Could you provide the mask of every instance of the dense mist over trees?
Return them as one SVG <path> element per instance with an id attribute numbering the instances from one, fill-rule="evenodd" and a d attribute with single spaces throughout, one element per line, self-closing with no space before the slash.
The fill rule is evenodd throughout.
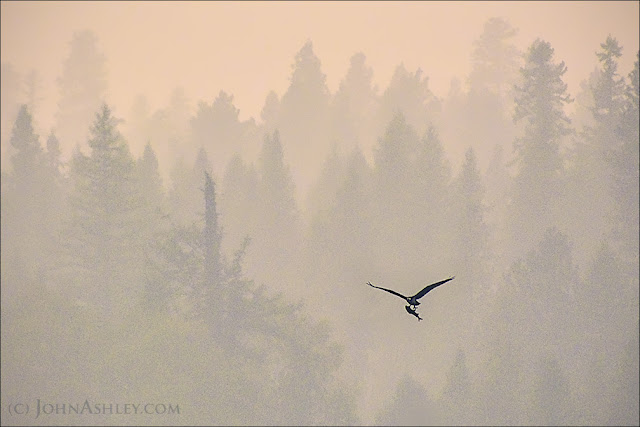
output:
<path id="1" fill-rule="evenodd" d="M 90 30 L 75 33 L 61 67 L 59 109 L 53 130 L 37 135 L 37 74 L 30 74 L 29 97 L 19 92 L 22 76 L 11 64 L 2 64 L 2 311 L 2 402 L 122 402 L 179 404 L 180 414 L 69 414 L 15 415 L 2 410 L 3 424 L 430 425 L 558 424 L 629 425 L 638 424 L 639 232 L 638 57 L 610 35 L 593 49 L 593 71 L 578 94 L 569 94 L 564 80 L 569 69 L 548 40 L 536 39 L 521 53 L 511 41 L 517 31 L 503 18 L 490 18 L 474 43 L 468 80 L 452 82 L 448 95 L 439 99 L 429 88 L 429 71 L 398 64 L 387 88 L 375 87 L 365 52 L 355 52 L 336 92 L 331 94 L 312 40 L 306 40 L 292 60 L 290 84 L 284 93 L 269 92 L 260 117 L 242 121 L 232 95 L 223 90 L 213 99 L 191 99 L 177 86 L 167 106 L 152 112 L 145 97 L 133 94 L 134 108 L 128 113 L 109 103 L 105 58 L 96 35 Z M 367 280 L 408 293 L 452 274 L 457 278 L 424 297 L 419 324 L 395 301 L 365 287 Z M 623 55 L 635 55 L 635 66 L 628 75 L 620 75 L 617 61 Z M 458 158 L 450 158 L 449 146 L 464 147 Z"/>

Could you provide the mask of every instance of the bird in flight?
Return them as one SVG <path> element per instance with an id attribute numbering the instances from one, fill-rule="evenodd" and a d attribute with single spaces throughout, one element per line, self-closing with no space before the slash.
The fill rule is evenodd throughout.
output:
<path id="1" fill-rule="evenodd" d="M 408 313 L 413 315 L 418 318 L 419 322 L 422 319 L 416 311 L 416 306 L 420 304 L 419 299 L 435 288 L 455 278 L 455 276 L 446 279 L 432 284 L 427 286 L 414 295 L 409 297 L 401 294 L 393 290 L 380 287 L 372 285 L 370 282 L 367 282 L 368 285 L 375 288 L 380 289 L 395 295 L 405 300 L 408 304 L 405 308 Z"/>

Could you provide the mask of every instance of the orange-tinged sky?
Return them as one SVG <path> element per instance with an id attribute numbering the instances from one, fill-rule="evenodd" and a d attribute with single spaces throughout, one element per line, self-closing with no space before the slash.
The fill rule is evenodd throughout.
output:
<path id="1" fill-rule="evenodd" d="M 639 2 L 590 1 L 482 2 L 392 1 L 253 2 L 247 1 L 222 2 L 116 1 L 86 2 L 1 1 L 1 61 L 10 63 L 24 75 L 35 68 L 42 78 L 43 100 L 34 118 L 42 142 L 52 125 L 58 96 L 56 80 L 61 74 L 63 61 L 69 55 L 69 43 L 75 30 L 91 29 L 98 35 L 100 47 L 108 59 L 109 100 L 118 117 L 127 116 L 137 94 L 146 94 L 153 109 L 165 107 L 175 86 L 182 86 L 194 104 L 200 99 L 211 103 L 221 89 L 231 94 L 243 120 L 253 116 L 258 120 L 267 93 L 274 89 L 281 97 L 287 89 L 295 55 L 309 38 L 319 58 L 330 90 L 334 92 L 347 71 L 350 56 L 362 50 L 373 70 L 374 81 L 381 90 L 385 89 L 395 68 L 402 62 L 411 73 L 420 67 L 430 79 L 430 87 L 438 97 L 446 96 L 452 77 L 464 79 L 471 69 L 470 52 L 486 21 L 493 16 L 503 17 L 519 32 L 515 41 L 523 51 L 538 37 L 550 42 L 555 51 L 555 61 L 565 61 L 568 71 L 565 77 L 570 94 L 575 97 L 581 83 L 597 65 L 596 53 L 609 34 L 617 38 L 623 49 L 619 70 L 625 77 L 631 69 L 639 48 Z M 365 410 L 376 410 L 389 391 L 378 386 L 392 384 L 396 373 L 386 369 L 389 355 L 396 361 L 409 360 L 417 366 L 421 360 L 408 351 L 406 356 L 385 352 L 372 352 L 371 363 L 378 370 L 364 384 Z M 444 383 L 450 359 L 427 356 L 436 362 L 429 367 L 428 387 L 437 391 Z M 449 153 L 458 150 L 460 160 L 466 147 L 448 147 Z M 438 337 L 434 330 L 425 334 L 427 342 Z M 435 347 L 441 354 L 447 347 L 441 341 Z"/>
<path id="2" fill-rule="evenodd" d="M 74 31 L 88 28 L 95 31 L 108 61 L 110 100 L 119 116 L 128 114 L 135 95 L 146 94 L 153 108 L 163 108 L 175 86 L 183 86 L 189 99 L 211 102 L 221 89 L 232 94 L 242 120 L 252 116 L 258 120 L 267 93 L 273 88 L 281 97 L 287 87 L 295 55 L 308 38 L 312 41 L 331 91 L 335 91 L 347 70 L 350 56 L 362 50 L 373 70 L 375 83 L 382 89 L 386 87 L 396 66 L 403 62 L 409 72 L 421 67 L 430 80 L 430 88 L 439 96 L 446 95 L 452 77 L 465 78 L 470 69 L 470 50 L 488 18 L 501 15 L 520 32 L 515 40 L 523 50 L 539 36 L 554 46 L 556 61 L 564 60 L 569 69 L 565 79 L 574 97 L 580 83 L 596 65 L 595 52 L 610 32 L 624 47 L 619 69 L 624 76 L 630 71 L 638 50 L 638 1 L 616 2 L 575 1 L 565 2 L 469 2 L 401 1 L 244 2 L 129 2 L 39 2 L 3 1 L 1 7 L 1 59 L 25 74 L 33 68 L 39 71 L 44 88 L 39 122 L 45 127 L 51 120 L 59 94 L 54 80 L 61 74 L 63 60 L 69 55 L 69 43 Z"/>

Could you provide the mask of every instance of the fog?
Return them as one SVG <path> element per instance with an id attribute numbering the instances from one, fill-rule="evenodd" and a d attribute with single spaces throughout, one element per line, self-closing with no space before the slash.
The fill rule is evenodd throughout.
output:
<path id="1" fill-rule="evenodd" d="M 2 425 L 553 425 L 638 425 L 639 267 L 638 2 L 1 2 L 1 180 Z M 430 291 L 414 308 L 422 321 L 404 311 L 407 302 L 366 282 L 408 296 L 454 275 L 454 279 Z"/>

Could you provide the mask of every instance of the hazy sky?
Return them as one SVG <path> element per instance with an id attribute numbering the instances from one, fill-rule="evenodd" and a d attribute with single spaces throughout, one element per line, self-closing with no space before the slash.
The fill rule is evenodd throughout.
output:
<path id="1" fill-rule="evenodd" d="M 267 93 L 273 89 L 281 96 L 287 88 L 295 55 L 309 38 L 313 42 L 314 50 L 321 61 L 330 91 L 334 92 L 347 71 L 350 56 L 362 50 L 373 70 L 375 83 L 382 89 L 386 87 L 396 66 L 402 62 L 410 72 L 421 67 L 430 80 L 430 86 L 437 96 L 446 96 L 452 76 L 466 77 L 470 69 L 470 51 L 488 18 L 495 16 L 506 18 L 519 32 L 515 42 L 524 50 L 539 36 L 552 44 L 557 61 L 564 60 L 569 69 L 565 79 L 572 95 L 596 64 L 595 52 L 610 32 L 624 47 L 619 69 L 624 76 L 630 71 L 638 50 L 638 1 L 618 2 L 575 1 L 567 2 L 434 2 L 329 1 L 315 2 L 217 2 L 135 2 L 129 1 L 69 2 L 1 1 L 1 60 L 12 64 L 22 74 L 37 68 L 42 80 L 44 97 L 38 119 L 44 127 L 50 122 L 59 95 L 55 80 L 61 73 L 63 60 L 69 55 L 69 44 L 74 30 L 91 29 L 98 35 L 100 47 L 107 57 L 110 99 L 118 115 L 128 114 L 135 95 L 146 94 L 153 109 L 165 106 L 173 89 L 181 85 L 191 100 L 213 101 L 220 89 L 232 94 L 242 120 L 252 116 L 258 119 Z"/>

